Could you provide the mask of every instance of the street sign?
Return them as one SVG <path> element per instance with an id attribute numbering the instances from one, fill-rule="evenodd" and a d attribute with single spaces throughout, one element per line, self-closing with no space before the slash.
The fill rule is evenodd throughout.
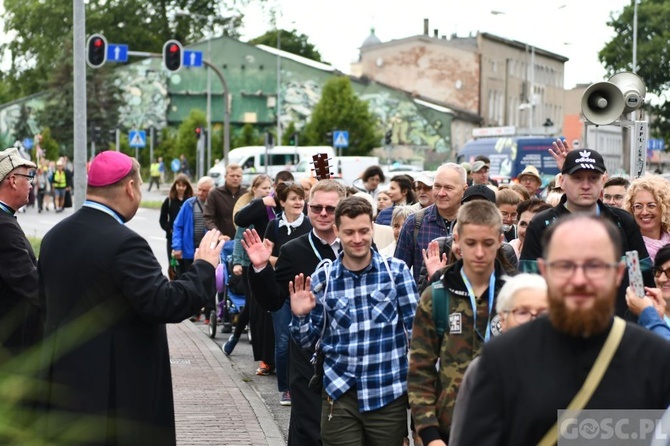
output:
<path id="1" fill-rule="evenodd" d="M 144 148 L 146 145 L 146 132 L 143 130 L 131 130 L 129 133 L 129 146 L 133 148 Z"/>
<path id="2" fill-rule="evenodd" d="M 108 44 L 107 49 L 107 61 L 122 63 L 128 61 L 128 45 L 124 44 Z"/>
<path id="3" fill-rule="evenodd" d="M 183 56 L 183 65 L 187 67 L 203 67 L 203 52 L 199 51 L 193 51 L 185 50 Z"/>
<path id="4" fill-rule="evenodd" d="M 23 147 L 27 150 L 31 150 L 33 146 L 33 139 L 29 138 L 25 138 L 22 142 Z"/>
<path id="5" fill-rule="evenodd" d="M 348 131 L 336 130 L 333 133 L 333 143 L 334 147 L 340 148 L 344 148 L 348 147 L 349 143 L 349 138 Z"/>
<path id="6" fill-rule="evenodd" d="M 181 163 L 179 159 L 178 158 L 174 158 L 171 162 L 170 167 L 171 165 L 171 170 L 175 173 L 179 172 L 181 168 Z"/>

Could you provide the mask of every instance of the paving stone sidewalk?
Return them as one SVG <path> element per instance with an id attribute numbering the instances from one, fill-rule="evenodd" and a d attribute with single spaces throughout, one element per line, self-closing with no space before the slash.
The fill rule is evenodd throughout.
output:
<path id="1" fill-rule="evenodd" d="M 177 441 L 178 446 L 197 445 L 227 445 L 274 446 L 285 445 L 285 440 L 272 415 L 264 403 L 249 384 L 237 373 L 217 345 L 192 323 L 187 320 L 179 324 L 168 324 L 167 329 L 170 351 L 176 423 Z"/>

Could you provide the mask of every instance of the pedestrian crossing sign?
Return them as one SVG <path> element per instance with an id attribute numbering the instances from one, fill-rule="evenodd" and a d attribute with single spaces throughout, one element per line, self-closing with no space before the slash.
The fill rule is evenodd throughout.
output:
<path id="1" fill-rule="evenodd" d="M 333 133 L 333 143 L 334 147 L 343 148 L 349 147 L 348 146 L 348 131 L 336 130 Z"/>
<path id="2" fill-rule="evenodd" d="M 143 130 L 131 130 L 129 133 L 129 146 L 132 148 L 144 148 L 146 145 L 146 132 Z"/>

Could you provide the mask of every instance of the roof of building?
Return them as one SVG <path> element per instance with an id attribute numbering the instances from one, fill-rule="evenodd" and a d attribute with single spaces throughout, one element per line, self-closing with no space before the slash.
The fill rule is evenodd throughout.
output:
<path id="1" fill-rule="evenodd" d="M 370 31 L 371 31 L 371 34 L 366 38 L 361 46 L 361 48 L 365 48 L 371 46 L 377 45 L 382 43 L 380 39 L 375 35 L 375 30 L 373 26 Z"/>

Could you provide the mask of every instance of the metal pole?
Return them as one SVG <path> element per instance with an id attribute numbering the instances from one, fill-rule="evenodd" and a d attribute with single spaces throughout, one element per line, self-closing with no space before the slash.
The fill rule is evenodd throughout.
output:
<path id="1" fill-rule="evenodd" d="M 73 68 L 74 90 L 74 207 L 76 211 L 84 204 L 86 184 L 86 147 L 87 131 L 86 126 L 87 110 L 86 97 L 85 32 L 85 13 L 84 0 L 73 0 Z"/>
<path id="2" fill-rule="evenodd" d="M 228 153 L 230 149 L 230 114 L 228 96 L 229 98 L 229 91 L 227 83 L 222 73 L 217 67 L 206 60 L 202 61 L 217 74 L 222 84 L 223 89 L 224 111 L 224 127 L 223 150 L 223 158 L 226 165 L 228 164 Z"/>
<path id="3" fill-rule="evenodd" d="M 212 152 L 211 141 L 212 137 L 211 114 L 211 71 L 208 67 L 207 72 L 207 142 L 206 140 L 207 148 L 207 167 L 205 170 L 207 172 L 212 165 Z M 211 36 L 210 34 L 208 41 L 207 47 L 208 59 L 211 60 Z"/>
<path id="4" fill-rule="evenodd" d="M 151 137 L 150 146 L 150 157 L 149 162 L 150 166 L 153 162 L 154 158 L 154 141 L 155 129 L 152 125 L 150 128 L 150 139 Z"/>
<path id="5" fill-rule="evenodd" d="M 116 150 L 117 152 L 120 151 L 120 131 L 117 127 L 115 130 L 115 138 Z"/>
<path id="6" fill-rule="evenodd" d="M 637 24 L 638 12 L 637 14 L 638 8 L 638 0 L 633 0 L 634 6 L 634 14 L 633 31 L 632 64 L 632 72 L 636 74 L 637 60 Z"/>
<path id="7" fill-rule="evenodd" d="M 278 49 L 277 58 L 277 96 L 276 100 L 277 118 L 277 145 L 282 145 L 281 114 L 281 101 L 280 97 L 281 83 L 281 57 L 279 51 L 281 51 L 281 45 L 280 38 L 281 30 L 277 25 L 277 51 Z"/>

